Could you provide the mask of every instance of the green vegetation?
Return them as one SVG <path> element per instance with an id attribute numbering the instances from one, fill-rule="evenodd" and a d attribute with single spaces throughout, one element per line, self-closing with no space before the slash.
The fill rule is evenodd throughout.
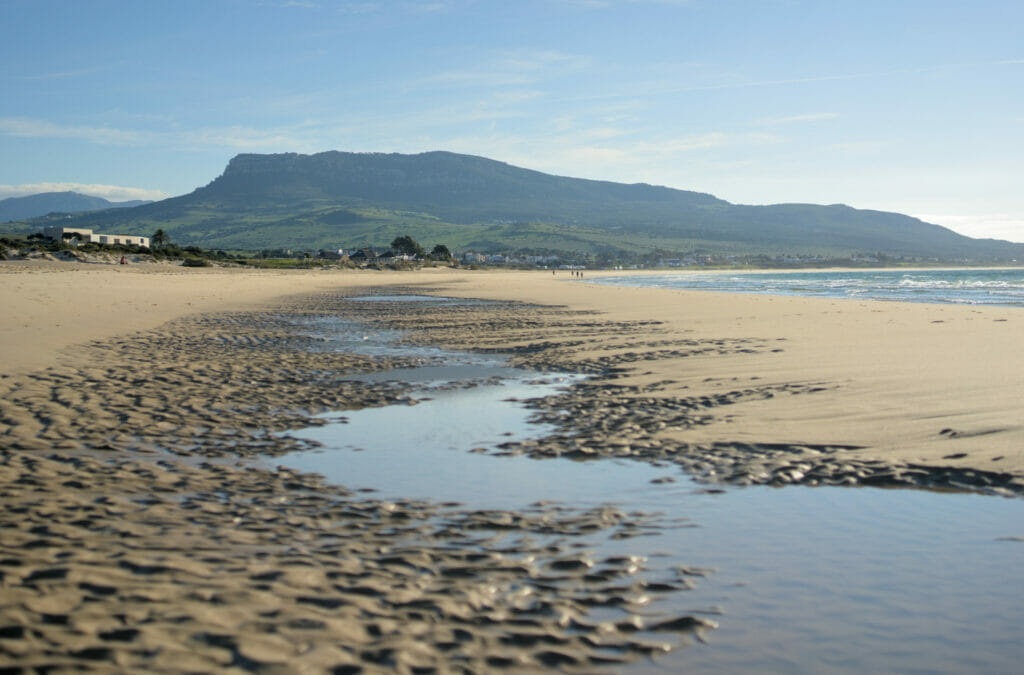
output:
<path id="1" fill-rule="evenodd" d="M 422 246 L 408 235 L 402 235 L 394 239 L 390 245 L 395 252 L 402 255 L 411 256 L 419 258 L 424 258 L 426 254 Z"/>
<path id="2" fill-rule="evenodd" d="M 641 184 L 631 185 L 551 176 L 483 158 L 439 152 L 410 155 L 327 152 L 314 155 L 237 155 L 220 177 L 190 194 L 140 206 L 76 214 L 54 214 L 9 225 L 14 232 L 29 233 L 51 224 L 125 233 L 161 231 L 178 241 L 209 249 L 236 250 L 282 249 L 310 251 L 385 247 L 404 238 L 447 247 L 447 251 L 572 256 L 611 263 L 700 256 L 829 258 L 838 259 L 878 252 L 893 258 L 987 262 L 1024 260 L 1024 244 L 972 239 L 907 216 L 835 205 L 784 204 L 768 206 L 738 206 L 706 194 Z"/>
<path id="3" fill-rule="evenodd" d="M 450 260 L 454 257 L 447 246 L 443 244 L 436 244 L 428 256 L 434 260 Z"/>
<path id="4" fill-rule="evenodd" d="M 158 228 L 152 235 L 150 239 L 151 248 L 159 251 L 171 243 L 171 242 L 169 237 L 162 228 Z"/>
<path id="5" fill-rule="evenodd" d="M 40 193 L 26 196 L 0 199 L 0 222 L 27 219 L 53 213 L 65 214 L 113 208 L 138 206 L 149 202 L 136 200 L 123 202 L 111 202 L 103 198 L 67 191 L 59 192 Z"/>

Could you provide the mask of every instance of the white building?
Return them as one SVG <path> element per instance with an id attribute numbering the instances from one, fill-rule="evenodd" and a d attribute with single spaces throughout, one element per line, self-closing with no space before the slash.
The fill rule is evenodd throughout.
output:
<path id="1" fill-rule="evenodd" d="M 91 229 L 50 226 L 43 229 L 42 234 L 48 238 L 60 241 L 66 238 L 76 238 L 85 243 L 94 243 L 108 245 L 132 245 L 149 248 L 151 240 L 147 237 L 118 234 L 102 234 L 94 233 Z"/>

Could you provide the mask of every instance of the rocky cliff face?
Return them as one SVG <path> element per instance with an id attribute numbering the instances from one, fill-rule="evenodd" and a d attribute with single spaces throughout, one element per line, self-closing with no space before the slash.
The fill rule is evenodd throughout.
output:
<path id="1" fill-rule="evenodd" d="M 242 154 L 232 158 L 222 177 L 231 178 L 244 176 L 301 175 L 314 180 L 334 184 L 350 184 L 384 186 L 395 188 L 444 187 L 482 187 L 487 183 L 486 174 L 498 175 L 517 170 L 506 164 L 481 158 L 455 155 L 451 153 L 436 152 L 411 155 L 376 153 L 352 153 L 333 151 L 310 155 L 291 153 L 266 155 Z"/>
<path id="2" fill-rule="evenodd" d="M 379 153 L 353 153 L 333 151 L 310 155 L 292 153 L 267 155 L 241 154 L 232 159 L 220 179 L 236 186 L 246 180 L 264 183 L 272 179 L 292 185 L 300 178 L 337 197 L 358 190 L 360 197 L 427 198 L 430 203 L 442 203 L 454 198 L 506 203 L 511 200 L 578 200 L 595 204 L 608 201 L 674 202 L 682 206 L 711 206 L 728 204 L 710 195 L 643 184 L 632 185 L 548 175 L 485 158 L 439 151 L 412 155 Z"/>

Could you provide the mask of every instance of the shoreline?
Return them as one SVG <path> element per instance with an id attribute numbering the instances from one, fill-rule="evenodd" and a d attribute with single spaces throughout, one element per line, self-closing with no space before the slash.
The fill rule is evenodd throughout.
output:
<path id="1" fill-rule="evenodd" d="M 45 365 L 74 363 L 77 349 L 86 342 L 155 329 L 167 320 L 221 310 L 256 310 L 273 306 L 275 299 L 347 288 L 432 286 L 449 295 L 524 303 L 591 313 L 590 323 L 637 326 L 630 341 L 613 335 L 544 337 L 544 329 L 512 331 L 496 343 L 518 349 L 545 344 L 570 364 L 586 362 L 625 363 L 618 383 L 644 387 L 663 382 L 658 397 L 701 400 L 759 388 L 803 386 L 822 390 L 796 398 L 772 396 L 730 404 L 728 416 L 675 435 L 674 440 L 708 445 L 725 442 L 857 446 L 856 458 L 942 466 L 1024 475 L 1024 427 L 1014 409 L 1024 394 L 1013 373 L 1024 372 L 1024 358 L 1013 339 L 1024 327 L 1024 316 L 1013 307 L 944 305 L 601 286 L 536 272 L 423 270 L 414 272 L 287 272 L 244 270 L 120 270 L 115 266 L 69 271 L 64 263 L 34 266 L 30 273 L 0 265 L 0 297 L 15 319 L 0 329 L 0 390 L 5 390 L 12 377 Z M 474 349 L 481 341 L 472 325 L 461 333 L 455 325 L 446 339 Z M 565 332 L 554 319 L 551 331 Z"/>
<path id="2" fill-rule="evenodd" d="M 346 376 L 404 365 L 403 360 L 325 352 L 301 330 L 303 318 L 330 315 L 345 299 L 332 291 L 282 301 L 258 311 L 200 314 L 74 349 L 75 362 L 7 378 L 8 393 L 0 403 L 0 483 L 4 491 L 0 547 L 0 665 L 25 668 L 114 667 L 160 672 L 211 671 L 409 672 L 425 668 L 459 671 L 555 668 L 588 671 L 617 667 L 673 650 L 716 623 L 691 614 L 664 614 L 648 603 L 661 594 L 685 591 L 691 584 L 681 573 L 646 569 L 642 538 L 661 527 L 654 516 L 604 506 L 582 509 L 542 503 L 518 511 L 472 510 L 455 504 L 406 499 L 384 501 L 287 469 L 261 469 L 239 458 L 273 455 L 304 446 L 286 432 L 316 424 L 318 412 L 401 402 L 401 386 L 346 381 Z M 623 539 L 622 555 L 594 557 L 583 547 L 595 536 Z"/>
<path id="3" fill-rule="evenodd" d="M 702 481 L 741 484 L 859 485 L 948 488 L 1008 496 L 1024 493 L 1024 474 L 999 454 L 987 463 L 955 451 L 958 444 L 977 443 L 976 436 L 996 436 L 1000 433 L 940 433 L 923 445 L 902 450 L 859 445 L 829 434 L 812 415 L 813 429 L 823 436 L 786 437 L 766 431 L 740 431 L 739 410 L 782 412 L 811 407 L 807 400 L 847 396 L 842 384 L 818 380 L 751 378 L 746 387 L 737 387 L 737 378 L 707 378 L 706 363 L 746 362 L 785 351 L 777 342 L 761 337 L 697 339 L 677 334 L 662 321 L 609 320 L 598 310 L 573 310 L 545 304 L 524 304 L 500 291 L 487 297 L 502 298 L 503 306 L 462 308 L 457 322 L 445 324 L 446 308 L 420 303 L 406 304 L 397 312 L 388 307 L 362 310 L 374 324 L 409 333 L 408 341 L 469 351 L 508 353 L 511 364 L 536 370 L 562 370 L 590 374 L 591 380 L 574 386 L 568 393 L 534 403 L 537 420 L 561 427 L 552 439 L 502 444 L 500 454 L 587 459 L 615 457 L 676 464 Z M 461 286 L 426 285 L 408 287 L 409 292 L 479 298 L 483 293 L 463 294 Z M 664 379 L 691 362 L 703 365 L 691 379 Z M 1013 443 L 1016 430 L 1002 431 L 1007 435 L 996 439 L 999 449 Z M 486 326 L 485 336 L 464 326 Z M 911 453 L 931 453 L 916 459 Z M 702 384 L 710 391 L 693 391 Z"/>
<path id="4" fill-rule="evenodd" d="M 318 413 L 403 402 L 401 384 L 346 384 L 346 375 L 405 365 L 401 358 L 376 358 L 318 350 L 316 339 L 296 329 L 303 317 L 338 316 L 405 331 L 409 342 L 507 354 L 514 366 L 592 373 L 594 380 L 535 403 L 539 416 L 559 428 L 542 440 L 499 444 L 493 452 L 579 458 L 620 457 L 674 464 L 713 483 L 908 485 L 1019 496 L 1024 490 L 1024 464 L 1016 419 L 1019 323 L 1011 310 L 914 306 L 793 298 L 771 298 L 560 283 L 544 273 L 432 271 L 397 273 L 105 272 L 84 276 L 58 268 L 3 285 L 4 296 L 31 288 L 41 321 L 7 333 L 28 351 L 22 363 L 15 348 L 0 365 L 0 485 L 4 487 L 0 579 L 0 664 L 31 667 L 101 664 L 158 671 L 362 667 L 370 672 L 426 668 L 615 670 L 677 647 L 716 625 L 693 614 L 664 616 L 645 601 L 691 587 L 686 575 L 662 578 L 644 573 L 652 543 L 635 537 L 659 528 L 652 516 L 603 508 L 580 511 L 539 504 L 524 511 L 480 511 L 416 500 L 381 501 L 294 471 L 253 468 L 241 459 L 307 447 L 286 432 L 315 424 Z M 366 293 L 426 293 L 494 301 L 443 308 L 430 303 L 350 303 L 344 297 Z M 627 542 L 623 555 L 594 560 L 581 551 L 590 532 Z M 141 302 L 164 289 L 149 309 L 96 323 L 91 315 L 115 301 Z M 918 364 L 976 345 L 964 368 L 921 374 Z M 76 297 L 39 295 L 56 287 L 77 289 L 80 314 L 55 327 L 46 312 L 75 303 Z M 72 331 L 80 319 L 86 344 Z"/>

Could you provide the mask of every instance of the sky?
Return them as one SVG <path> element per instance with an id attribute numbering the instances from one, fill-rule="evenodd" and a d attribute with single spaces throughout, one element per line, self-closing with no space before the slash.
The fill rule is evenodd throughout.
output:
<path id="1" fill-rule="evenodd" d="M 635 183 L 641 182 L 709 193 L 735 203 L 832 203 L 906 213 L 971 236 L 1024 241 L 1024 3 L 1020 0 L 514 0 L 0 0 L 0 198 L 66 188 L 111 199 L 157 199 L 189 192 L 214 180 L 236 153 L 351 151 L 412 153 L 441 150 L 478 155 L 557 175 Z"/>

